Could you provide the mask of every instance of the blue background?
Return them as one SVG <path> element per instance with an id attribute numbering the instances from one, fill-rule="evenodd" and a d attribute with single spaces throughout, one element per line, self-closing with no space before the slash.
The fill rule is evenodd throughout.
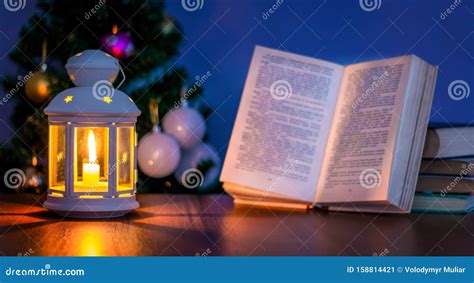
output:
<path id="1" fill-rule="evenodd" d="M 181 1 L 167 1 L 167 10 L 181 25 L 185 33 L 180 58 L 175 58 L 177 65 L 186 67 L 189 72 L 189 85 L 193 84 L 194 76 L 201 76 L 209 71 L 213 74 L 204 84 L 205 93 L 203 102 L 208 104 L 215 110 L 207 122 L 210 143 L 214 145 L 223 157 L 231 132 L 253 50 L 256 44 L 344 64 L 410 54 L 415 54 L 432 64 L 440 66 L 431 119 L 431 123 L 452 124 L 469 124 L 473 119 L 474 94 L 457 102 L 449 98 L 447 90 L 450 83 L 455 80 L 464 80 L 474 89 L 474 34 L 474 3 L 463 0 L 444 20 L 439 15 L 456 1 L 408 1 L 382 0 L 380 7 L 372 12 L 363 11 L 358 1 L 321 1 L 283 0 L 281 5 L 265 20 L 262 15 L 278 1 L 274 0 L 245 0 L 237 1 L 223 0 L 219 1 L 205 0 L 201 9 L 191 12 L 184 10 Z M 0 7 L 0 75 L 11 73 L 15 74 L 16 68 L 5 56 L 7 51 L 16 44 L 18 31 L 35 9 L 35 1 L 28 0 L 26 9 L 13 13 Z M 12 134 L 7 121 L 12 105 L 0 110 L 0 131 L 3 144 Z"/>

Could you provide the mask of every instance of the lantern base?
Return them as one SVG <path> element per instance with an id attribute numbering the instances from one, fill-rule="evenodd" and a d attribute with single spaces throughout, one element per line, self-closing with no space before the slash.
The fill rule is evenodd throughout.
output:
<path id="1" fill-rule="evenodd" d="M 75 218 L 113 218 L 122 216 L 138 208 L 139 204 L 136 200 L 135 196 L 114 198 L 77 198 L 59 197 L 48 195 L 46 200 L 43 205 L 47 209 L 61 216 Z"/>

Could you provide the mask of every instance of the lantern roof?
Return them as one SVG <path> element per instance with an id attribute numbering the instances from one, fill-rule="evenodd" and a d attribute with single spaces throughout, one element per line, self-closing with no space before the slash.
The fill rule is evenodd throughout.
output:
<path id="1" fill-rule="evenodd" d="M 141 112 L 130 97 L 121 91 L 116 89 L 111 89 L 111 93 L 106 96 L 102 97 L 97 94 L 96 88 L 92 87 L 75 87 L 64 90 L 62 93 L 57 94 L 45 109 L 44 112 L 48 115 L 77 116 L 114 116 L 118 117 L 125 116 L 139 116 Z"/>
<path id="2" fill-rule="evenodd" d="M 76 86 L 65 90 L 55 96 L 44 111 L 47 115 L 64 116 L 82 116 L 135 117 L 140 115 L 141 113 L 131 98 L 120 90 L 114 88 L 113 83 L 116 79 L 121 68 L 117 59 L 106 53 L 100 50 L 86 50 L 69 58 L 66 67 L 68 73 L 71 80 Z M 122 71 L 123 78 L 119 86 L 125 81 L 125 75 Z"/>
<path id="3" fill-rule="evenodd" d="M 116 58 L 100 50 L 86 50 L 76 54 L 68 59 L 66 66 L 66 68 L 70 67 L 89 68 L 108 68 L 118 66 L 119 62 Z"/>

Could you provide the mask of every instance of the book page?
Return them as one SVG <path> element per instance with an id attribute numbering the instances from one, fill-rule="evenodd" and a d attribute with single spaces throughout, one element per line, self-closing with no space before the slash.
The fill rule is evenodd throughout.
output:
<path id="1" fill-rule="evenodd" d="M 388 199 L 388 187 L 397 135 L 400 124 L 400 118 L 406 91 L 411 60 L 411 56 L 405 56 L 396 58 L 357 64 L 346 67 L 344 73 L 333 123 L 328 143 L 328 152 L 325 157 L 321 175 L 315 198 L 317 203 L 337 203 L 349 201 L 354 202 L 383 201 Z"/>
<path id="2" fill-rule="evenodd" d="M 318 179 L 337 98 L 343 67 L 329 62 L 262 47 L 256 47 L 251 63 L 221 175 L 221 181 L 235 184 L 262 191 L 263 198 L 266 194 L 278 194 L 297 200 L 314 201 L 314 193 Z"/>

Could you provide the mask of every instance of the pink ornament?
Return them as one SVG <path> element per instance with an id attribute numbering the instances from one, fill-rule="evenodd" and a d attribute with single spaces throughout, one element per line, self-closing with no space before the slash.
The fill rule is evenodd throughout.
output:
<path id="1" fill-rule="evenodd" d="M 134 53 L 135 49 L 131 36 L 127 33 L 111 33 L 113 34 L 106 35 L 101 38 L 101 44 L 106 51 L 111 54 L 117 58 L 121 59 L 125 59 L 129 57 Z"/>

